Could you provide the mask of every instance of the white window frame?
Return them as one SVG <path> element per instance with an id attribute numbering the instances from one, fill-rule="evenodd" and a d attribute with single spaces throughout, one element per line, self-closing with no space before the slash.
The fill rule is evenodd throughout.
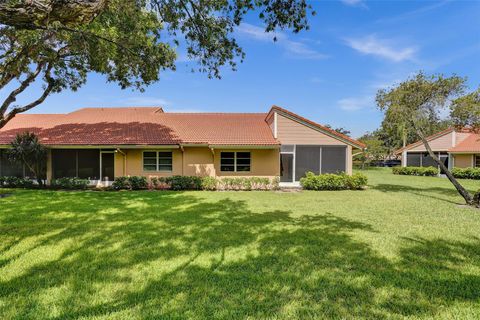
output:
<path id="1" fill-rule="evenodd" d="M 223 172 L 236 172 L 234 173 L 241 172 L 239 173 L 246 172 L 251 172 L 252 164 L 252 155 L 251 151 L 246 150 L 246 151 L 221 151 L 220 154 L 220 171 Z M 249 170 L 247 171 L 238 171 L 237 168 L 237 154 L 238 152 L 241 153 L 249 153 L 250 155 L 250 161 Z M 222 153 L 234 153 L 234 161 L 233 166 L 234 170 L 232 171 L 226 171 L 222 170 Z"/>
<path id="2" fill-rule="evenodd" d="M 173 172 L 173 152 L 170 150 L 145 150 L 143 151 L 142 152 L 142 171 L 145 172 Z M 171 154 L 171 158 L 172 162 L 170 170 L 161 170 L 159 169 L 160 165 L 159 160 L 160 159 L 159 154 L 161 152 L 167 152 Z M 155 153 L 155 170 L 145 170 L 145 161 L 144 163 L 145 158 L 144 153 L 148 152 Z"/>

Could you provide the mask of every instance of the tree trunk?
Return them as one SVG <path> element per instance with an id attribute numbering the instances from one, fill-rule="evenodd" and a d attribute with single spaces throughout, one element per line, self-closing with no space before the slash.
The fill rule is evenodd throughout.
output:
<path id="1" fill-rule="evenodd" d="M 420 137 L 423 143 L 429 154 L 433 159 L 440 167 L 442 171 L 444 171 L 446 176 L 455 187 L 458 192 L 465 200 L 468 205 L 475 205 L 473 197 L 456 179 L 448 169 L 445 165 L 435 154 L 432 150 L 427 140 L 421 131 L 417 129 L 417 133 Z"/>
<path id="2" fill-rule="evenodd" d="M 18 28 L 24 28 L 28 29 L 42 27 L 47 27 L 53 22 L 58 22 L 65 26 L 71 27 L 90 22 L 105 9 L 108 0 L 71 0 L 67 1 L 63 0 L 24 0 L 18 1 L 8 0 L 0 1 L 0 23 Z"/>

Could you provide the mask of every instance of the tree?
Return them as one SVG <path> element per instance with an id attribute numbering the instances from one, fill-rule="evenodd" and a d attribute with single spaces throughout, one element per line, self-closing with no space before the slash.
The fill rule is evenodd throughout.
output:
<path id="1" fill-rule="evenodd" d="M 402 128 L 409 134 L 415 134 L 423 143 L 429 154 L 446 175 L 459 193 L 465 200 L 467 204 L 474 205 L 474 200 L 471 194 L 456 180 L 448 169 L 432 150 L 427 139 L 426 129 L 431 128 L 432 124 L 439 120 L 441 112 L 445 110 L 449 102 L 455 99 L 456 103 L 451 104 L 451 115 L 456 119 L 451 119 L 459 125 L 467 123 L 462 117 L 457 116 L 461 109 L 459 106 L 466 98 L 461 98 L 466 89 L 466 79 L 457 76 L 445 77 L 442 75 L 434 75 L 428 76 L 421 72 L 392 88 L 379 90 L 376 97 L 377 106 L 385 113 L 385 118 L 391 128 Z"/>
<path id="2" fill-rule="evenodd" d="M 356 158 L 362 162 L 362 169 L 364 168 L 366 163 L 371 161 L 375 161 L 384 160 L 388 156 L 389 152 L 388 148 L 386 147 L 384 142 L 378 135 L 378 130 L 371 133 L 367 133 L 358 139 L 359 141 L 363 142 L 366 146 L 362 153 L 360 153 Z"/>
<path id="3" fill-rule="evenodd" d="M 159 79 L 159 72 L 165 70 L 175 70 L 176 51 L 180 45 L 184 45 L 189 58 L 198 64 L 198 71 L 207 73 L 209 77 L 220 77 L 220 68 L 227 65 L 235 70 L 238 61 L 243 61 L 245 55 L 233 36 L 234 29 L 248 12 L 256 11 L 265 25 L 265 31 L 270 32 L 279 28 L 290 29 L 295 33 L 308 29 L 307 15 L 314 12 L 305 0 L 213 0 L 209 1 L 189 0 L 77 0 L 73 1 L 55 0 L 6 0 L 0 2 L 0 90 L 4 99 L 0 104 L 0 129 L 17 114 L 29 110 L 42 103 L 51 94 L 66 90 L 77 91 L 87 80 L 87 75 L 92 72 L 105 75 L 108 81 L 117 83 L 122 89 L 131 88 L 140 90 Z M 24 105 L 15 105 L 16 98 L 35 82 L 43 82 L 43 90 L 39 97 Z"/>
<path id="4" fill-rule="evenodd" d="M 335 128 L 334 129 L 331 125 L 327 124 L 324 126 L 339 133 L 345 135 L 349 136 L 351 133 L 351 131 L 342 127 Z"/>
<path id="5" fill-rule="evenodd" d="M 43 179 L 45 179 L 46 173 L 47 149 L 39 141 L 36 135 L 32 133 L 26 132 L 25 133 L 17 135 L 10 145 L 11 148 L 8 150 L 7 155 L 10 161 L 19 163 L 27 167 L 37 180 L 39 185 L 43 187 Z"/>

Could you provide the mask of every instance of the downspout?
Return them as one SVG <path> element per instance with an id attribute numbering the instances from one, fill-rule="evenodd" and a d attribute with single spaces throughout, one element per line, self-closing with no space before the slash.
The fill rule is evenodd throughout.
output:
<path id="1" fill-rule="evenodd" d="M 183 145 L 179 145 L 180 149 L 182 153 L 182 177 L 184 174 L 184 170 L 185 162 L 184 158 L 185 156 L 184 149 Z"/>
<path id="2" fill-rule="evenodd" d="M 121 150 L 118 148 L 117 147 L 116 151 L 123 155 L 124 160 L 123 163 L 123 173 L 125 177 L 127 175 L 126 171 L 127 163 L 127 158 L 126 153 L 125 153 Z"/>

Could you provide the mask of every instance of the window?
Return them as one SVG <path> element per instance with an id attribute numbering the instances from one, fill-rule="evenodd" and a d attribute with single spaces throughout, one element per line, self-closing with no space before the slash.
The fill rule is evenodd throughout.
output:
<path id="1" fill-rule="evenodd" d="M 226 172 L 249 172 L 251 168 L 251 152 L 221 152 L 220 157 L 220 170 Z"/>
<path id="2" fill-rule="evenodd" d="M 172 152 L 158 151 L 145 151 L 143 154 L 143 165 L 144 171 L 172 171 Z"/>
<path id="3" fill-rule="evenodd" d="M 480 167 L 480 155 L 475 155 L 475 167 L 478 167 L 476 168 Z"/>

